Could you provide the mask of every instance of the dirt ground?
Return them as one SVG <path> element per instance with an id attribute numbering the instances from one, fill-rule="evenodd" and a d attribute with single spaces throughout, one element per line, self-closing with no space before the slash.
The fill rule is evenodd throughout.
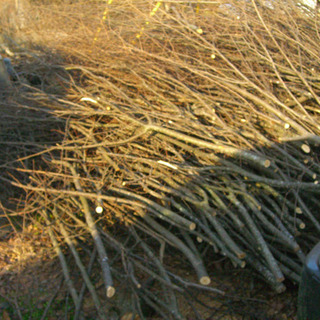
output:
<path id="1" fill-rule="evenodd" d="M 1 229 L 0 254 L 0 315 L 5 319 L 72 319 L 72 302 L 68 297 L 68 293 L 63 278 L 59 261 L 54 254 L 48 238 L 39 231 L 31 227 L 19 234 L 10 234 L 9 227 L 4 225 Z M 297 287 L 287 283 L 288 290 L 281 294 L 276 294 L 262 282 L 253 277 L 249 269 L 236 269 L 226 260 L 217 257 L 210 268 L 212 281 L 211 287 L 226 291 L 226 296 L 195 290 L 186 292 L 185 296 L 180 296 L 179 305 L 186 319 L 190 320 L 194 319 L 193 307 L 197 309 L 202 318 L 208 320 L 212 319 L 237 320 L 243 319 L 276 320 L 295 320 Z M 171 265 L 181 277 L 194 281 L 193 275 L 189 274 L 187 266 L 176 258 Z M 90 301 L 85 299 L 85 304 L 86 319 L 94 319 L 91 315 L 92 305 Z M 190 295 L 192 295 L 193 306 L 187 303 L 190 299 Z M 122 286 L 119 291 L 120 296 L 126 288 Z M 156 319 L 155 314 L 148 319 Z M 78 276 L 75 270 L 74 279 Z"/>

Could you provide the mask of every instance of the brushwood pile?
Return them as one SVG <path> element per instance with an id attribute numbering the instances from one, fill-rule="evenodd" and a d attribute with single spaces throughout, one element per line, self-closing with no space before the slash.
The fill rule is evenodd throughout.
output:
<path id="1" fill-rule="evenodd" d="M 137 314 L 141 313 L 139 302 L 150 305 L 162 319 L 184 319 L 176 298 L 189 288 L 223 294 L 212 282 L 210 260 L 214 256 L 224 256 L 237 268 L 247 268 L 277 292 L 284 292 L 286 280 L 298 284 L 305 256 L 319 240 L 320 147 L 320 91 L 319 24 L 317 12 L 294 1 L 274 1 L 271 8 L 260 1 L 236 0 L 216 3 L 129 1 L 90 5 L 80 1 L 68 4 L 70 15 L 67 29 L 62 30 L 63 15 L 57 10 L 50 11 L 51 27 L 58 36 L 46 46 L 54 45 L 68 63 L 53 66 L 63 94 L 56 92 L 49 80 L 21 91 L 20 99 L 34 104 L 60 124 L 52 146 L 38 138 L 36 150 L 19 162 L 17 179 L 7 176 L 13 185 L 26 191 L 27 195 L 23 209 L 33 217 L 38 215 L 60 258 L 67 280 L 73 267 L 78 269 L 101 319 L 108 317 L 102 301 L 118 296 L 118 283 L 126 282 Z M 105 297 L 101 296 L 82 259 L 83 249 L 100 271 Z M 180 258 L 193 276 L 191 280 L 183 277 L 174 267 L 174 255 Z M 81 295 L 69 280 L 69 289 L 78 314 L 81 309 Z M 34 27 L 38 36 L 49 37 L 48 30 L 39 23 Z M 34 14 L 49 16 L 48 4 L 35 8 Z M 153 278 L 152 286 L 144 285 L 145 279 Z M 68 251 L 75 258 L 72 263 L 66 257 Z"/>

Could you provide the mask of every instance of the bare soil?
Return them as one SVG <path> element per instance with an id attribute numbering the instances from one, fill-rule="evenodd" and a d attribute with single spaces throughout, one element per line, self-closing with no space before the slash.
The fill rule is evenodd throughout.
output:
<path id="1" fill-rule="evenodd" d="M 50 310 L 44 319 L 72 319 L 72 304 L 68 296 L 68 292 L 63 277 L 59 261 L 55 256 L 49 240 L 41 231 L 30 226 L 23 233 L 9 233 L 9 226 L 2 226 L 1 230 L 0 253 L 0 314 L 3 319 L 41 319 L 46 308 L 50 303 Z M 226 295 L 224 296 L 198 290 L 187 291 L 185 296 L 179 295 L 179 305 L 187 320 L 194 320 L 194 306 L 205 320 L 213 319 L 236 320 L 244 319 L 275 320 L 295 320 L 297 287 L 287 282 L 287 291 L 281 294 L 276 294 L 261 281 L 253 277 L 250 269 L 236 269 L 224 258 L 216 257 L 209 268 L 212 281 L 211 287 L 226 291 Z M 180 276 L 193 282 L 197 282 L 193 274 L 188 272 L 189 268 L 176 257 L 168 256 L 167 261 L 168 265 Z M 94 319 L 94 307 L 89 297 L 84 304 L 86 319 Z M 125 295 L 126 288 L 124 284 L 119 284 L 118 296 Z M 192 295 L 193 307 L 185 301 L 190 301 L 190 295 Z M 73 280 L 77 280 L 77 271 L 73 276 Z M 149 319 L 157 319 L 156 315 L 152 315 Z M 81 283 L 77 283 L 77 287 L 81 287 Z M 113 304 L 109 302 L 110 308 Z"/>

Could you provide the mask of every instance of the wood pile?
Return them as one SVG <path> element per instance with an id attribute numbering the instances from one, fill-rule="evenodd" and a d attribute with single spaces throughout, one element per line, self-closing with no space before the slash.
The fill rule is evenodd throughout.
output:
<path id="1" fill-rule="evenodd" d="M 65 277 L 79 316 L 84 292 L 76 289 L 71 278 L 72 264 L 76 264 L 101 318 L 107 317 L 95 284 L 83 262 L 80 251 L 84 250 L 100 267 L 106 297 L 117 296 L 117 283 L 127 281 L 134 311 L 140 315 L 139 301 L 151 306 L 162 319 L 182 319 L 176 297 L 189 287 L 224 294 L 210 285 L 212 270 L 208 269 L 210 252 L 226 256 L 237 268 L 250 268 L 277 292 L 285 291 L 284 279 L 298 283 L 305 254 L 317 243 L 320 230 L 319 216 L 320 170 L 319 158 L 320 130 L 319 113 L 320 97 L 319 24 L 314 13 L 289 1 L 275 1 L 272 9 L 257 1 L 237 1 L 226 4 L 171 4 L 143 10 L 141 2 L 109 5 L 107 22 L 90 46 L 84 47 L 85 39 L 79 40 L 82 51 L 72 43 L 64 43 L 65 50 L 69 50 L 71 63 L 67 66 L 69 91 L 64 97 L 36 92 L 27 96 L 50 109 L 54 100 L 53 114 L 67 124 L 61 142 L 36 154 L 38 166 L 25 166 L 24 171 L 30 176 L 28 181 L 13 182 L 28 192 L 27 210 L 33 208 L 50 237 L 60 259 Z M 166 261 L 173 253 L 190 265 L 199 283 L 182 279 Z M 75 258 L 72 263 L 66 258 L 65 245 Z M 142 284 L 145 278 L 152 278 L 155 283 L 150 287 Z"/>

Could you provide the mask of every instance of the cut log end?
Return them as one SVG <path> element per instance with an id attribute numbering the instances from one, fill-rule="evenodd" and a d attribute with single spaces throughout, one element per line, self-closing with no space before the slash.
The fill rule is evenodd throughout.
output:
<path id="1" fill-rule="evenodd" d="M 286 288 L 282 283 L 280 284 L 274 288 L 275 290 L 278 294 L 282 293 L 286 291 Z"/>
<path id="2" fill-rule="evenodd" d="M 112 286 L 108 286 L 106 292 L 107 298 L 112 298 L 114 296 L 115 292 L 115 288 Z"/>
<path id="3" fill-rule="evenodd" d="M 202 238 L 198 236 L 197 238 L 196 238 L 198 243 L 202 243 L 203 241 L 203 239 Z"/>
<path id="4" fill-rule="evenodd" d="M 306 152 L 307 154 L 311 152 L 311 147 L 310 149 L 309 145 L 305 144 L 303 144 L 302 143 L 301 148 L 305 154 Z"/>
<path id="5" fill-rule="evenodd" d="M 205 276 L 201 277 L 199 281 L 200 281 L 200 284 L 205 285 L 209 285 L 211 282 L 211 280 L 209 276 Z"/>
<path id="6" fill-rule="evenodd" d="M 306 226 L 305 223 L 301 222 L 299 225 L 299 229 L 303 230 L 303 228 L 304 230 Z"/>
<path id="7" fill-rule="evenodd" d="M 189 228 L 192 232 L 193 229 L 194 231 L 196 227 L 196 224 L 194 223 L 190 223 Z"/>
<path id="8" fill-rule="evenodd" d="M 271 163 L 271 161 L 267 159 L 267 160 L 264 161 L 264 167 L 266 168 L 270 167 Z"/>
<path id="9" fill-rule="evenodd" d="M 246 253 L 242 252 L 238 252 L 240 253 L 237 253 L 237 257 L 240 259 L 244 259 L 246 257 Z"/>

